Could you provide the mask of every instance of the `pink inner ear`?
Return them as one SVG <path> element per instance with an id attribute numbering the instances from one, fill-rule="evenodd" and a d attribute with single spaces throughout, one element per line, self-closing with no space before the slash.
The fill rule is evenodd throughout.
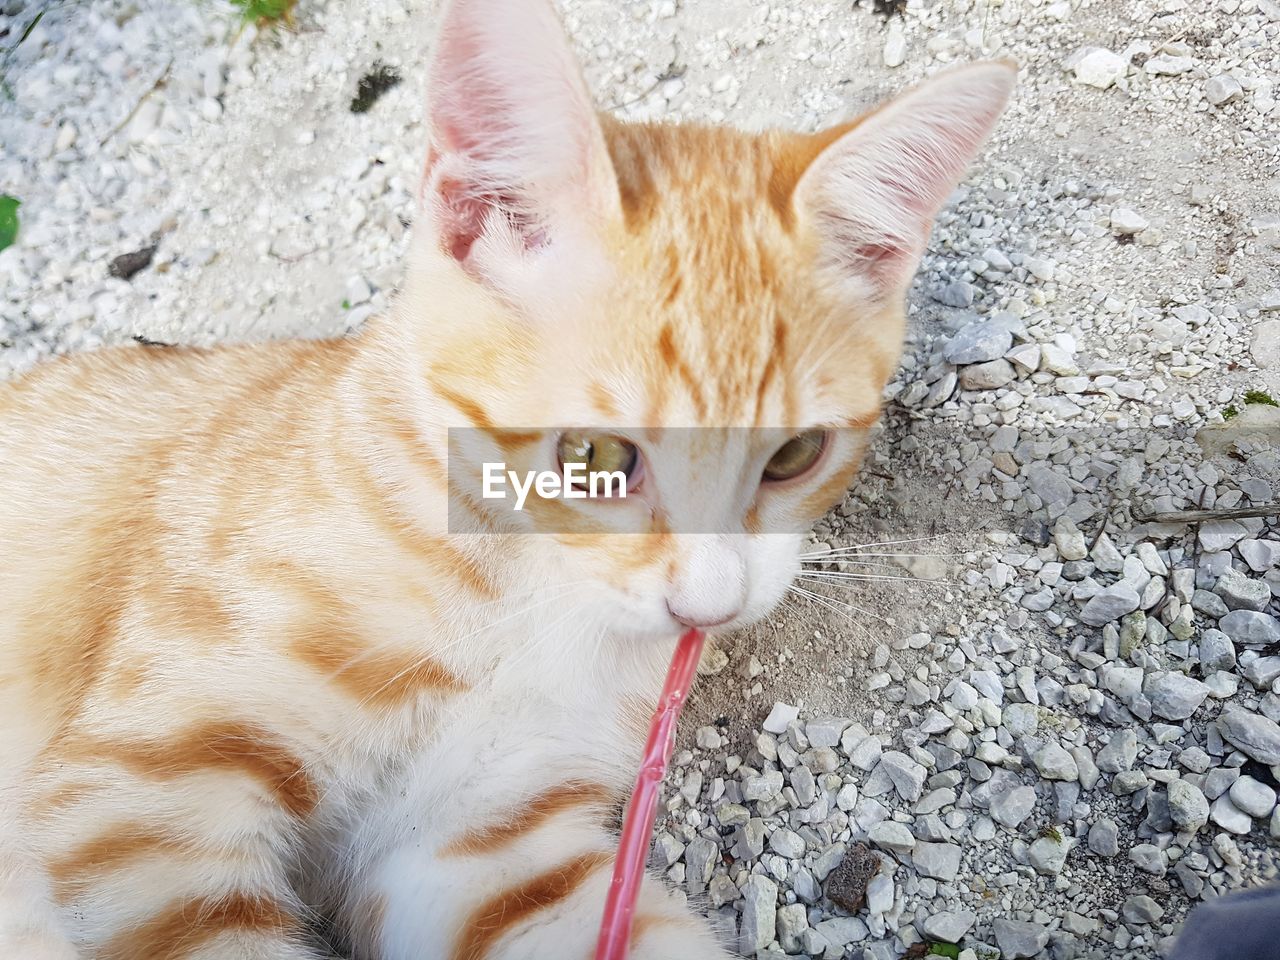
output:
<path id="1" fill-rule="evenodd" d="M 432 204 L 442 249 L 458 262 L 466 264 L 474 245 L 488 228 L 492 229 L 493 221 L 503 222 L 522 242 L 523 249 L 529 251 L 545 246 L 548 242 L 546 234 L 531 216 L 522 211 L 518 198 L 511 192 L 478 189 L 476 184 L 448 173 L 440 173 L 432 185 L 430 164 L 424 175 L 424 182 L 432 193 L 429 197 Z"/>

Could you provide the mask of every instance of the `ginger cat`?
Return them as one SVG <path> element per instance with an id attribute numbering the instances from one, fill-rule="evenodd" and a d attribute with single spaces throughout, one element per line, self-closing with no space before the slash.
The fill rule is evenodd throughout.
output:
<path id="1" fill-rule="evenodd" d="M 1002 111 L 1016 72 L 1000 62 L 953 69 L 859 119 L 816 135 L 621 122 L 597 114 L 547 0 L 455 0 L 445 13 L 429 79 L 430 140 L 405 288 L 393 311 L 352 339 L 196 349 L 118 348 L 46 364 L 0 390 L 0 958 L 28 960 L 313 960 L 334 955 L 323 928 L 359 960 L 589 960 L 616 843 L 605 823 L 628 788 L 667 660 L 683 624 L 731 630 L 768 614 L 797 570 L 802 531 L 846 490 L 901 347 L 905 291 L 937 211 Z M 633 489 L 627 502 L 536 501 L 528 522 L 559 533 L 483 535 L 493 517 L 446 473 L 447 428 L 470 427 L 520 463 L 551 468 L 567 447 L 612 459 Z M 635 960 L 713 960 L 731 953 L 659 880 L 648 881 L 632 939 Z M 665 436 L 663 426 L 762 427 L 733 442 Z M 452 529 L 446 518 L 461 500 L 473 533 Z M 686 534 L 692 517 L 723 532 Z M 559 431 L 592 428 L 567 443 Z"/>

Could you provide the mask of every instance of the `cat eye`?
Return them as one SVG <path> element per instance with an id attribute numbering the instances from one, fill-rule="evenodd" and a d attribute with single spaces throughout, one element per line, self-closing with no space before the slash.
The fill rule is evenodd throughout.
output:
<path id="1" fill-rule="evenodd" d="M 797 478 L 810 470 L 819 460 L 826 446 L 828 438 L 827 430 L 813 429 L 798 434 L 790 439 L 777 450 L 765 466 L 762 479 L 767 482 L 777 482 Z"/>
<path id="2" fill-rule="evenodd" d="M 627 490 L 633 489 L 638 484 L 641 473 L 641 462 L 638 448 L 628 440 L 612 435 L 595 435 L 572 431 L 562 434 L 558 443 L 557 454 L 561 467 L 570 464 L 583 464 L 588 475 L 601 472 L 608 473 L 622 473 L 627 479 Z"/>

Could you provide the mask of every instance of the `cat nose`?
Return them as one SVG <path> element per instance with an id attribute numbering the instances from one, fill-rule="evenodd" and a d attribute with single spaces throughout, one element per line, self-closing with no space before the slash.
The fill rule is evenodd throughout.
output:
<path id="1" fill-rule="evenodd" d="M 746 581 L 744 560 L 737 550 L 722 537 L 707 536 L 698 538 L 684 558 L 680 572 L 675 578 L 665 604 L 673 619 L 684 626 L 706 628 L 724 624 L 738 616 L 746 602 Z"/>
<path id="2" fill-rule="evenodd" d="M 714 627 L 728 622 L 736 617 L 740 611 L 735 609 L 723 615 L 701 611 L 683 612 L 673 606 L 671 600 L 667 600 L 667 608 L 670 616 L 683 626 L 700 628 L 704 629 Z"/>

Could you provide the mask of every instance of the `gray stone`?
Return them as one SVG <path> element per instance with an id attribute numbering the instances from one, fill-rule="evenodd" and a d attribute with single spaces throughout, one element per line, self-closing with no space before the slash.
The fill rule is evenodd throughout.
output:
<path id="1" fill-rule="evenodd" d="M 1259 690 L 1268 690 L 1280 676 L 1280 656 L 1271 656 L 1269 657 L 1260 657 L 1250 662 L 1243 672 L 1245 677 Z"/>
<path id="2" fill-rule="evenodd" d="M 1139 596 L 1132 586 L 1123 580 L 1101 590 L 1088 600 L 1079 617 L 1084 623 L 1094 626 L 1100 626 L 1113 621 L 1137 609 L 1140 604 Z"/>
<path id="3" fill-rule="evenodd" d="M 1246 539 L 1237 544 L 1237 549 L 1252 571 L 1259 573 L 1264 573 L 1275 567 L 1280 565 L 1280 542 L 1260 539 Z"/>
<path id="4" fill-rule="evenodd" d="M 1016 379 L 1016 371 L 1008 360 L 1000 358 L 986 362 L 962 367 L 958 374 L 958 382 L 961 389 L 973 391 L 990 390 L 1006 385 Z"/>
<path id="5" fill-rule="evenodd" d="M 1113 857 L 1119 853 L 1118 840 L 1118 827 L 1114 820 L 1108 819 L 1101 819 L 1094 823 L 1090 828 L 1087 841 L 1089 849 L 1098 856 Z"/>
<path id="6" fill-rule="evenodd" d="M 1237 807 L 1226 793 L 1216 799 L 1211 806 L 1210 815 L 1212 821 L 1230 833 L 1241 835 L 1248 834 L 1252 827 L 1252 821 L 1249 815 Z"/>
<path id="7" fill-rule="evenodd" d="M 1074 499 L 1074 492 L 1069 482 L 1053 469 L 1040 464 L 1033 464 L 1025 472 L 1028 485 L 1033 493 L 1040 499 L 1054 517 Z"/>
<path id="8" fill-rule="evenodd" d="M 1263 611 L 1271 600 L 1270 589 L 1264 581 L 1249 578 L 1232 567 L 1222 575 L 1215 586 L 1215 591 L 1222 599 L 1229 610 L 1242 610 Z"/>
<path id="9" fill-rule="evenodd" d="M 784 779 L 781 771 L 769 770 L 759 775 L 747 776 L 742 782 L 742 794 L 744 799 L 749 802 L 756 802 L 774 797 L 782 791 L 784 784 Z"/>
<path id="10" fill-rule="evenodd" d="M 873 826 L 868 833 L 868 837 L 875 846 L 897 853 L 903 853 L 910 852 L 916 845 L 916 840 L 906 825 L 891 820 L 887 820 Z"/>
<path id="11" fill-rule="evenodd" d="M 756 957 L 757 953 L 776 938 L 776 926 L 778 887 L 772 880 L 754 873 L 744 883 L 741 890 L 744 902 L 741 918 L 739 946 L 746 957 Z"/>
<path id="12" fill-rule="evenodd" d="M 1149 224 L 1145 217 L 1130 208 L 1121 206 L 1113 209 L 1110 215 L 1110 225 L 1113 233 L 1123 236 L 1137 234 L 1147 229 Z"/>
<path id="13" fill-rule="evenodd" d="M 1123 701 L 1127 702 L 1141 692 L 1142 683 L 1144 678 L 1144 672 L 1141 667 L 1114 667 L 1104 668 L 1103 681 L 1105 687 Z"/>
<path id="14" fill-rule="evenodd" d="M 1033 761 L 1042 777 L 1050 780 L 1065 781 L 1076 781 L 1079 775 L 1079 770 L 1074 757 L 1056 742 L 1050 742 L 1043 747 L 1033 756 Z"/>
<path id="15" fill-rule="evenodd" d="M 932 290 L 931 295 L 937 301 L 947 306 L 962 308 L 970 307 L 973 303 L 975 295 L 975 288 L 967 282 L 957 280 L 938 285 Z"/>
<path id="16" fill-rule="evenodd" d="M 734 836 L 734 854 L 739 859 L 753 859 L 761 855 L 764 849 L 765 837 L 765 828 L 763 818 L 752 818 L 735 829 Z"/>
<path id="17" fill-rule="evenodd" d="M 1179 831 L 1191 833 L 1196 832 L 1208 822 L 1209 814 L 1209 803 L 1201 790 L 1193 784 L 1185 780 L 1179 779 L 1173 781 L 1168 785 L 1167 796 L 1170 818 Z"/>
<path id="18" fill-rule="evenodd" d="M 1074 840 L 1060 836 L 1041 836 L 1032 843 L 1028 851 L 1029 861 L 1038 874 L 1049 876 L 1061 873 Z"/>
<path id="19" fill-rule="evenodd" d="M 841 747 L 849 758 L 851 765 L 864 772 L 868 772 L 874 769 L 879 762 L 882 752 L 882 744 L 876 736 L 866 735 L 859 738 L 851 738 L 847 730 L 841 741 Z"/>
<path id="20" fill-rule="evenodd" d="M 776 735 L 785 734 L 788 724 L 797 720 L 799 715 L 799 708 L 783 702 L 775 702 L 768 716 L 763 722 L 762 727 L 765 731 Z"/>
<path id="21" fill-rule="evenodd" d="M 1136 845 L 1129 850 L 1129 859 L 1140 869 L 1155 876 L 1163 876 L 1167 869 L 1167 861 L 1164 853 L 1158 846 L 1148 843 Z"/>
<path id="22" fill-rule="evenodd" d="M 1106 89 L 1125 77 L 1129 66 L 1128 59 L 1103 48 L 1087 47 L 1078 51 L 1067 61 L 1076 81 L 1100 89 Z"/>
<path id="23" fill-rule="evenodd" d="M 776 910 L 775 935 L 785 954 L 791 955 L 799 952 L 801 948 L 801 937 L 809 929 L 806 906 L 802 903 L 786 904 Z"/>
<path id="24" fill-rule="evenodd" d="M 864 921 L 856 917 L 835 917 L 817 923 L 814 929 L 830 944 L 838 949 L 842 949 L 852 943 L 858 943 L 868 939 L 869 931 Z"/>
<path id="25" fill-rule="evenodd" d="M 867 909 L 870 914 L 883 914 L 892 910 L 895 897 L 895 887 L 890 874 L 880 873 L 871 878 L 867 886 L 866 897 Z"/>
<path id="26" fill-rule="evenodd" d="M 1201 666 L 1206 673 L 1232 669 L 1236 663 L 1236 650 L 1231 638 L 1221 631 L 1214 629 L 1207 629 L 1201 634 L 1199 645 Z"/>
<path id="27" fill-rule="evenodd" d="M 850 724 L 849 720 L 831 717 L 814 719 L 806 724 L 805 733 L 812 747 L 834 747 L 840 744 L 842 734 Z"/>
<path id="28" fill-rule="evenodd" d="M 1062 559 L 1066 561 L 1083 560 L 1088 554 L 1086 541 L 1084 535 L 1070 518 L 1064 515 L 1055 523 L 1053 531 L 1054 542 Z"/>
<path id="29" fill-rule="evenodd" d="M 992 797 L 989 809 L 992 818 L 1009 829 L 1015 829 L 1032 813 L 1036 800 L 1035 790 L 1029 786 L 1021 785 L 1010 789 L 1003 790 Z"/>
<path id="30" fill-rule="evenodd" d="M 1243 95 L 1243 90 L 1239 81 L 1227 74 L 1219 74 L 1209 79 L 1205 85 L 1205 96 L 1209 103 L 1216 107 L 1222 106 L 1239 98 Z"/>
<path id="31" fill-rule="evenodd" d="M 925 935 L 935 940 L 950 943 L 958 943 L 976 923 L 977 917 L 973 911 L 946 911 L 930 916 L 924 921 L 923 928 Z"/>
<path id="32" fill-rule="evenodd" d="M 1268 765 L 1280 764 L 1280 725 L 1267 717 L 1239 708 L 1225 711 L 1217 723 L 1225 739 L 1253 759 Z"/>
<path id="33" fill-rule="evenodd" d="M 685 883 L 693 892 L 700 892 L 711 879 L 714 863 L 719 859 L 720 850 L 716 843 L 703 837 L 696 837 L 685 847 L 684 858 L 686 868 Z"/>
<path id="34" fill-rule="evenodd" d="M 958 846 L 948 843 L 934 843 L 921 841 L 915 844 L 912 856 L 917 870 L 925 876 L 948 882 L 955 880 L 959 870 L 961 851 Z"/>
<path id="35" fill-rule="evenodd" d="M 995 939 L 1004 960 L 1021 960 L 1027 958 L 1038 957 L 1047 945 L 1050 937 L 1050 931 L 1042 925 L 1033 922 L 996 918 L 991 925 Z"/>
<path id="36" fill-rule="evenodd" d="M 1197 534 L 1202 550 L 1211 553 L 1228 550 L 1238 542 L 1248 536 L 1249 531 L 1243 524 L 1234 520 L 1215 520 L 1201 523 Z"/>
<path id="37" fill-rule="evenodd" d="M 1012 335 L 1008 326 L 979 318 L 971 322 L 958 330 L 944 348 L 943 354 L 947 362 L 957 365 L 983 363 L 1002 358 L 1012 345 Z"/>
<path id="38" fill-rule="evenodd" d="M 1136 895 L 1126 899 L 1122 905 L 1121 912 L 1125 922 L 1136 924 L 1148 924 L 1158 921 L 1164 914 L 1164 910 L 1152 897 L 1145 895 Z"/>
<path id="39" fill-rule="evenodd" d="M 1102 772 L 1113 773 L 1130 770 L 1137 757 L 1137 733 L 1129 727 L 1116 732 L 1108 743 L 1097 754 L 1097 766 Z"/>
<path id="40" fill-rule="evenodd" d="M 1216 593 L 1203 589 L 1195 589 L 1191 603 L 1193 609 L 1215 620 L 1224 616 L 1228 613 L 1229 609 L 1225 601 Z"/>
<path id="41" fill-rule="evenodd" d="M 1162 718 L 1172 720 L 1184 720 L 1190 717 L 1208 696 L 1209 688 L 1203 683 L 1183 674 L 1174 672 L 1149 673 L 1144 686 L 1144 692 L 1151 704 L 1152 713 Z"/>
<path id="42" fill-rule="evenodd" d="M 1270 815 L 1276 804 L 1276 792 L 1269 786 L 1247 775 L 1239 778 L 1229 788 L 1228 795 L 1232 803 L 1239 809 L 1253 818 L 1264 818 Z"/>
<path id="43" fill-rule="evenodd" d="M 779 828 L 769 836 L 768 845 L 772 851 L 788 859 L 798 859 L 804 856 L 805 848 L 805 842 L 798 834 L 788 828 Z"/>
<path id="44" fill-rule="evenodd" d="M 1220 619 L 1219 628 L 1229 636 L 1237 645 L 1248 646 L 1266 646 L 1280 642 L 1280 620 L 1266 613 L 1249 610 L 1239 609 L 1232 611 Z"/>
<path id="45" fill-rule="evenodd" d="M 1022 703 L 1013 703 L 1004 709 L 1002 717 L 1002 724 L 1015 739 L 1034 734 L 1038 728 L 1039 720 L 1039 711 L 1034 705 Z"/>
<path id="46" fill-rule="evenodd" d="M 899 751 L 886 751 L 882 754 L 878 770 L 886 772 L 900 798 L 913 803 L 920 799 L 927 774 L 926 768 Z"/>

